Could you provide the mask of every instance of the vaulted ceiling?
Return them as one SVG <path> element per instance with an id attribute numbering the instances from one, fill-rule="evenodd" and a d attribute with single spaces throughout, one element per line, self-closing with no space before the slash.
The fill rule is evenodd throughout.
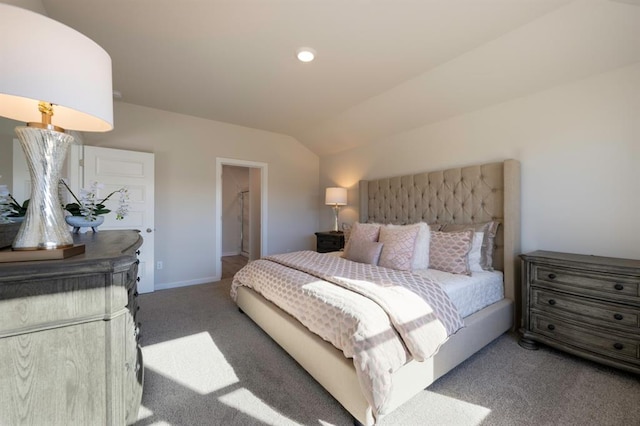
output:
<path id="1" fill-rule="evenodd" d="M 111 55 L 113 66 L 113 87 L 122 94 L 121 101 L 293 136 L 320 156 L 376 141 L 397 133 L 640 61 L 640 8 L 637 0 L 181 0 L 14 0 L 5 2 L 31 8 L 80 31 L 101 45 Z M 295 51 L 305 45 L 317 51 L 317 59 L 309 64 L 296 61 Z"/>

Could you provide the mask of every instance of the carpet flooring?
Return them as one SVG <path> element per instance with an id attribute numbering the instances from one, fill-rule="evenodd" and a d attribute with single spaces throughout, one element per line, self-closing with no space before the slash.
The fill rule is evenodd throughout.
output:
<path id="1" fill-rule="evenodd" d="M 230 279 L 215 283 L 165 290 L 139 296 L 143 351 L 145 363 L 145 387 L 137 426 L 164 425 L 353 425 L 351 417 L 337 402 L 247 317 L 240 312 L 229 297 Z M 500 337 L 438 381 L 379 422 L 381 426 L 425 426 L 438 425 L 467 426 L 490 425 L 585 425 L 612 426 L 640 425 L 640 380 L 638 376 L 606 367 L 546 347 L 530 352 L 517 345 L 517 335 L 508 333 Z"/>

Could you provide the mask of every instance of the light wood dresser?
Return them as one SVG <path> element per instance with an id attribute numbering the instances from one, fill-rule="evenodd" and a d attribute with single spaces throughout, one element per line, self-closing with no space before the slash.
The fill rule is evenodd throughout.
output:
<path id="1" fill-rule="evenodd" d="M 521 255 L 523 266 L 523 316 L 520 345 L 528 349 L 536 349 L 539 342 L 600 363 L 640 374 L 640 261 L 633 260 L 542 251 Z"/>
<path id="2" fill-rule="evenodd" d="M 87 245 L 84 254 L 61 260 L 26 262 L 0 263 L 0 425 L 124 425 L 136 421 L 142 394 L 143 362 L 139 344 L 139 325 L 136 321 L 137 303 L 137 251 L 143 241 L 137 231 L 102 231 L 74 236 L 74 242 Z"/>

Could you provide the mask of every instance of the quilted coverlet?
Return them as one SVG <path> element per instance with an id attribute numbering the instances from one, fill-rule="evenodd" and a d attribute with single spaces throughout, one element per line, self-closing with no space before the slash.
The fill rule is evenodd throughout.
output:
<path id="1" fill-rule="evenodd" d="M 363 393 L 377 417 L 386 414 L 387 397 L 392 387 L 391 374 L 411 359 L 422 361 L 434 355 L 442 344 L 463 325 L 463 321 L 445 292 L 432 280 L 408 272 L 348 261 L 339 257 L 308 251 L 303 251 L 267 257 L 251 262 L 236 274 L 232 283 L 231 296 L 235 301 L 239 285 L 250 287 L 294 317 L 311 331 L 341 350 L 347 358 L 352 358 Z"/>

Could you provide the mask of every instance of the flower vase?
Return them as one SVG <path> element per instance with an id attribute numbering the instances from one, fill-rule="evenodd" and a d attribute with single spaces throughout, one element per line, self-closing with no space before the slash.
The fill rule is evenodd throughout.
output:
<path id="1" fill-rule="evenodd" d="M 91 227 L 94 233 L 98 232 L 97 228 L 104 222 L 104 216 L 97 216 L 94 220 L 90 220 L 83 216 L 76 216 L 70 215 L 65 217 L 65 220 L 67 224 L 73 227 L 73 233 L 79 233 L 80 228 L 87 227 Z"/>

